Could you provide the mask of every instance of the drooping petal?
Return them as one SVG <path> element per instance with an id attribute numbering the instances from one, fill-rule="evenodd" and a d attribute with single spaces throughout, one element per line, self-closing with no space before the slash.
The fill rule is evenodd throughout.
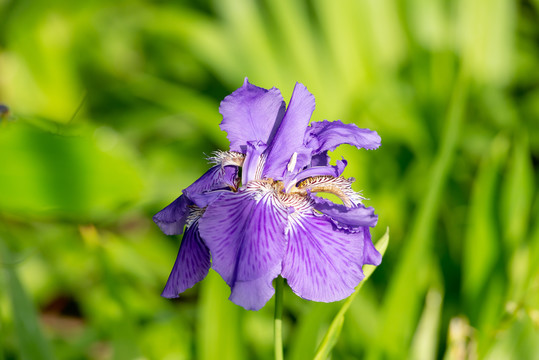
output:
<path id="1" fill-rule="evenodd" d="M 378 148 L 381 144 L 381 137 L 374 131 L 367 129 L 360 128 L 354 124 L 344 124 L 339 120 L 330 122 L 326 120 L 321 122 L 312 122 L 305 135 L 305 143 L 313 152 L 313 154 L 318 154 L 328 150 L 333 151 L 338 146 L 344 144 L 349 144 L 361 148 L 369 149 L 369 150 Z"/>
<path id="2" fill-rule="evenodd" d="M 201 193 L 198 193 L 190 194 L 190 199 L 196 206 L 200 208 L 204 208 L 206 207 L 224 193 L 229 192 L 230 192 L 230 190 L 224 189 L 220 189 L 218 190 L 212 190 Z"/>
<path id="3" fill-rule="evenodd" d="M 236 304 L 241 306 L 248 310 L 259 310 L 265 305 L 275 292 L 271 281 L 276 278 L 280 273 L 281 269 L 281 264 L 279 263 L 272 268 L 263 276 L 254 280 L 243 281 L 237 280 L 231 290 L 230 300 Z"/>
<path id="4" fill-rule="evenodd" d="M 267 188 L 267 182 L 262 182 L 258 185 L 256 181 L 236 193 L 232 192 L 222 194 L 219 198 L 209 205 L 200 223 L 200 229 L 201 235 L 212 254 L 212 266 L 232 288 L 232 298 L 235 303 L 249 309 L 254 309 L 268 301 L 273 292 L 265 291 L 247 296 L 243 294 L 246 282 L 250 282 L 251 286 L 262 289 L 279 273 L 275 271 L 280 267 L 285 248 L 284 231 L 286 223 L 287 210 L 278 202 L 271 188 Z M 239 288 L 234 288 L 237 283 Z"/>
<path id="5" fill-rule="evenodd" d="M 372 241 L 369 227 L 363 227 L 364 239 L 364 256 L 363 263 L 377 266 L 381 264 L 382 256 L 374 246 Z"/>
<path id="6" fill-rule="evenodd" d="M 248 141 L 245 160 L 242 169 L 242 183 L 246 185 L 249 181 L 254 180 L 261 179 L 262 175 L 262 170 L 266 154 L 262 155 L 264 151 L 267 147 L 263 142 L 259 141 Z"/>
<path id="7" fill-rule="evenodd" d="M 219 111 L 223 116 L 223 120 L 220 125 L 221 130 L 225 131 L 230 142 L 230 150 L 245 153 L 247 141 L 255 141 L 259 140 L 267 144 L 269 144 L 282 120 L 285 110 L 285 103 L 279 90 L 275 87 L 269 90 L 258 87 L 249 83 L 246 77 L 243 86 L 224 98 L 219 107 Z"/>
<path id="8" fill-rule="evenodd" d="M 362 232 L 350 233 L 336 228 L 328 218 L 310 213 L 295 213 L 289 215 L 289 226 L 287 234 L 288 246 L 283 263 L 282 276 L 287 279 L 288 284 L 297 295 L 305 299 L 324 302 L 338 301 L 349 296 L 364 277 L 362 270 L 364 245 Z"/>
<path id="9" fill-rule="evenodd" d="M 310 163 L 310 156 L 304 156 L 312 151 L 303 145 L 303 138 L 311 116 L 315 108 L 315 101 L 314 97 L 303 84 L 296 83 L 288 108 L 272 142 L 269 144 L 267 161 L 264 169 L 263 176 L 277 180 L 281 180 L 284 176 L 287 166 L 295 152 L 297 153 L 297 162 L 296 169 L 301 169 Z"/>
<path id="10" fill-rule="evenodd" d="M 183 190 L 183 194 L 193 201 L 200 207 L 204 207 L 206 205 L 200 205 L 193 200 L 196 199 L 196 195 L 202 194 L 207 191 L 230 188 L 235 189 L 238 184 L 238 166 L 225 166 L 217 165 L 212 167 L 203 175 L 190 186 Z"/>
<path id="11" fill-rule="evenodd" d="M 204 244 L 199 234 L 198 225 L 198 221 L 195 221 L 186 231 L 183 237 L 181 245 L 174 265 L 165 287 L 162 293 L 162 297 L 171 298 L 178 297 L 180 293 L 191 287 L 204 278 L 208 273 L 210 266 L 210 254 L 208 249 Z"/>
<path id="12" fill-rule="evenodd" d="M 182 233 L 189 211 L 189 206 L 194 204 L 201 208 L 205 207 L 212 200 L 216 197 L 215 194 L 207 194 L 204 193 L 212 190 L 236 188 L 238 185 L 238 166 L 226 166 L 216 165 L 211 168 L 190 186 L 183 190 L 183 194 L 153 217 L 154 221 L 166 235 L 177 235 Z"/>
<path id="13" fill-rule="evenodd" d="M 314 201 L 314 208 L 334 220 L 339 227 L 355 228 L 362 227 L 374 227 L 378 221 L 378 216 L 374 214 L 374 207 L 366 207 L 362 204 L 358 204 L 351 207 L 347 207 L 343 205 L 334 203 L 326 199 L 317 196 L 311 195 L 311 197 Z"/>
<path id="14" fill-rule="evenodd" d="M 189 213 L 189 209 L 188 206 L 190 202 L 185 195 L 182 195 L 170 204 L 153 216 L 153 220 L 166 235 L 177 235 L 182 233 Z"/>

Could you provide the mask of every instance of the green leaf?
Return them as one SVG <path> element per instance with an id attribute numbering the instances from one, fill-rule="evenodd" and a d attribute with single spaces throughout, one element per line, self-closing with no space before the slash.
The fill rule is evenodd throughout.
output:
<path id="1" fill-rule="evenodd" d="M 143 188 L 142 175 L 131 162 L 130 150 L 123 147 L 120 135 L 110 129 L 104 133 L 99 131 L 106 129 L 102 127 L 94 130 L 93 137 L 89 132 L 81 136 L 59 134 L 45 131 L 24 121 L 17 121 L 6 125 L 0 133 L 0 187 L 2 191 L 0 198 L 0 210 L 26 216 L 46 217 L 63 216 L 67 218 L 93 217 L 104 218 L 113 214 L 120 208 L 137 201 Z"/>
<path id="2" fill-rule="evenodd" d="M 320 344 L 314 358 L 316 360 L 320 360 L 327 359 L 330 353 L 337 341 L 341 332 L 344 321 L 344 317 L 347 311 L 355 297 L 359 292 L 362 287 L 377 267 L 370 265 L 365 265 L 363 269 L 365 277 L 355 290 L 353 294 L 348 297 L 335 317 Z M 382 256 L 385 254 L 389 240 L 389 228 L 387 228 L 386 233 L 378 241 L 375 246 Z"/>
<path id="3" fill-rule="evenodd" d="M 500 254 L 499 239 L 500 235 L 498 230 L 495 210 L 496 204 L 496 197 L 499 192 L 498 187 L 498 181 L 501 169 L 506 160 L 509 145 L 505 136 L 500 135 L 492 141 L 489 151 L 484 156 L 475 179 L 470 203 L 469 218 L 474 220 L 467 227 L 463 249 L 463 260 L 462 289 L 464 297 L 470 306 L 474 306 L 478 309 L 483 307 L 485 287 L 495 269 L 497 260 Z M 471 315 L 471 323 L 475 323 L 476 317 Z"/>
<path id="4" fill-rule="evenodd" d="M 504 176 L 504 180 L 501 191 L 502 206 L 500 210 L 501 214 L 501 219 L 504 226 L 502 227 L 506 249 L 510 251 L 514 250 L 524 239 L 530 219 L 530 213 L 533 196 L 533 166 L 531 162 L 531 155 L 529 149 L 529 142 L 527 133 L 523 131 L 515 136 L 512 149 Z"/>

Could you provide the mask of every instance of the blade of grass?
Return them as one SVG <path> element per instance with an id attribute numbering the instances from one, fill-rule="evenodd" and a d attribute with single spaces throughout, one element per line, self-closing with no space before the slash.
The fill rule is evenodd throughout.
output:
<path id="1" fill-rule="evenodd" d="M 502 227 L 507 250 L 512 251 L 522 242 L 526 233 L 530 217 L 531 205 L 533 197 L 533 166 L 531 162 L 531 155 L 529 151 L 528 136 L 526 132 L 523 131 L 516 134 L 513 142 L 514 146 L 509 161 L 509 165 L 506 171 L 501 197 L 502 197 L 501 217 L 505 226 Z"/>
<path id="2" fill-rule="evenodd" d="M 6 335 L 7 335 L 5 329 L 4 331 L 4 326 L 2 322 L 3 318 L 2 313 L 2 306 L 0 306 L 0 339 L 5 339 Z M 3 347 L 2 340 L 0 340 L 0 360 L 4 360 L 5 359 Z M 5 285 L 0 276 L 0 288 L 4 288 Z M 3 300 L 2 298 L 2 294 L 0 294 L 0 304 L 1 304 Z"/>
<path id="3" fill-rule="evenodd" d="M 12 265 L 5 265 L 4 270 L 5 280 L 7 293 L 10 301 L 15 333 L 18 343 L 20 355 L 22 359 L 35 360 L 52 360 L 53 358 L 50 345 L 42 333 L 35 307 L 22 285 L 16 271 Z M 12 264 L 10 251 L 0 238 L 0 261 L 5 264 Z"/>
<path id="4" fill-rule="evenodd" d="M 430 249 L 433 238 L 434 227 L 439 211 L 439 206 L 452 163 L 459 138 L 460 129 L 464 118 L 464 111 L 468 90 L 468 77 L 462 69 L 455 84 L 445 123 L 441 145 L 432 166 L 426 188 L 425 196 L 419 204 L 417 214 L 414 219 L 401 256 L 401 261 L 397 264 L 385 298 L 385 317 L 377 345 L 372 347 L 371 351 L 376 352 L 381 350 L 394 356 L 402 356 L 402 352 L 407 350 L 411 333 L 407 330 L 414 326 L 425 287 L 409 279 L 417 279 L 425 268 L 429 257 Z"/>
<path id="5" fill-rule="evenodd" d="M 289 346 L 287 353 L 287 359 L 292 360 L 302 360 L 313 357 L 319 343 L 319 336 L 329 320 L 333 317 L 335 313 L 334 309 L 338 308 L 338 306 L 326 306 L 329 304 L 323 303 L 313 302 L 307 313 L 299 318 L 294 330 L 293 337 L 288 340 Z"/>
<path id="6" fill-rule="evenodd" d="M 474 220 L 467 226 L 463 248 L 463 257 L 462 288 L 463 296 L 469 308 L 476 309 L 471 311 L 470 318 L 473 325 L 477 319 L 476 312 L 484 307 L 484 293 L 485 287 L 495 268 L 497 259 L 500 255 L 499 234 L 496 224 L 496 215 L 494 210 L 496 206 L 496 194 L 498 194 L 498 183 L 501 170 L 507 156 L 508 146 L 507 139 L 501 134 L 493 140 L 489 150 L 482 161 L 474 182 L 474 186 L 470 203 L 469 218 Z"/>
<path id="7" fill-rule="evenodd" d="M 364 273 L 365 277 L 352 294 L 346 300 L 330 325 L 330 326 L 322 340 L 318 349 L 314 357 L 315 360 L 320 360 L 327 359 L 330 353 L 337 341 L 341 332 L 344 321 L 344 317 L 352 302 L 370 276 L 372 275 L 376 267 L 371 265 L 364 265 Z M 385 233 L 375 246 L 382 256 L 385 254 L 389 240 L 389 227 Z"/>

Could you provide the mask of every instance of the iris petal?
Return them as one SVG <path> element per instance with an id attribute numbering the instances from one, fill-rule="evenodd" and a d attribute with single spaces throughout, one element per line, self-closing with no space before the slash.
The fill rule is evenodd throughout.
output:
<path id="1" fill-rule="evenodd" d="M 162 294 L 163 297 L 170 298 L 178 297 L 178 294 L 193 286 L 207 275 L 210 267 L 210 254 L 208 249 L 204 244 L 199 234 L 198 227 L 198 221 L 195 221 L 185 232 L 176 260 L 168 280 Z"/>
<path id="2" fill-rule="evenodd" d="M 265 274 L 261 277 L 254 280 L 244 281 L 237 280 L 231 290 L 230 300 L 236 304 L 241 306 L 248 310 L 258 310 L 262 308 L 274 294 L 275 290 L 272 285 L 272 280 L 278 276 L 281 270 L 281 263 L 277 264 Z"/>
<path id="3" fill-rule="evenodd" d="M 190 186 L 183 190 L 183 194 L 185 195 L 199 207 L 205 207 L 208 203 L 203 200 L 203 196 L 201 196 L 204 192 L 221 189 L 232 188 L 236 188 L 238 176 L 238 167 L 234 166 L 226 166 L 216 165 L 209 169 L 209 170 Z"/>
<path id="4" fill-rule="evenodd" d="M 282 276 L 287 279 L 288 284 L 297 295 L 308 300 L 327 302 L 337 301 L 345 298 L 350 295 L 358 284 L 364 277 L 362 270 L 364 244 L 362 232 L 351 233 L 336 228 L 328 218 L 310 213 L 295 213 L 290 216 L 290 224 L 287 234 L 288 246 L 283 263 Z"/>
<path id="5" fill-rule="evenodd" d="M 223 116 L 223 120 L 220 125 L 220 128 L 227 133 L 227 137 L 230 142 L 230 150 L 245 153 L 247 141 L 255 141 L 259 140 L 267 144 L 271 141 L 283 117 L 285 110 L 285 104 L 281 94 L 277 88 L 273 88 L 268 90 L 253 85 L 245 78 L 243 86 L 224 98 L 219 107 L 219 111 Z"/>
<path id="6" fill-rule="evenodd" d="M 374 207 L 366 207 L 361 204 L 354 205 L 353 207 L 347 207 L 343 205 L 336 204 L 326 199 L 317 196 L 311 195 L 311 197 L 314 201 L 313 207 L 317 210 L 328 216 L 335 221 L 338 226 L 343 227 L 354 228 L 367 226 L 368 227 L 374 227 L 378 221 L 378 216 L 374 214 Z"/>
<path id="7" fill-rule="evenodd" d="M 237 186 L 238 172 L 238 166 L 227 166 L 215 165 L 190 186 L 183 190 L 183 194 L 155 215 L 154 214 L 153 220 L 166 235 L 177 235 L 182 233 L 189 211 L 189 206 L 194 204 L 201 208 L 205 207 L 211 201 L 217 196 L 214 194 L 203 194 L 208 191 L 229 188 L 234 188 Z"/>
<path id="8" fill-rule="evenodd" d="M 314 97 L 303 84 L 296 83 L 288 108 L 272 142 L 269 144 L 267 160 L 263 175 L 276 180 L 281 180 L 285 173 L 287 166 L 295 151 L 297 154 L 297 162 L 296 169 L 300 169 L 309 164 L 311 150 L 306 148 L 303 144 L 303 137 L 311 116 L 315 108 L 315 101 Z"/>
<path id="9" fill-rule="evenodd" d="M 330 158 L 326 151 L 321 152 L 321 153 L 313 155 L 311 159 L 311 163 L 310 165 L 311 167 L 318 166 L 325 166 L 329 165 L 330 161 Z"/>
<path id="10" fill-rule="evenodd" d="M 182 195 L 170 204 L 153 216 L 153 220 L 166 235 L 177 235 L 182 233 L 189 213 L 189 209 L 188 206 L 190 202 L 185 195 Z"/>
<path id="11" fill-rule="evenodd" d="M 336 165 L 316 166 L 309 167 L 302 171 L 298 173 L 291 179 L 284 178 L 285 188 L 287 192 L 291 187 L 301 180 L 306 179 L 310 177 L 323 176 L 339 177 L 342 173 L 347 165 L 347 161 L 343 159 L 344 160 L 337 160 Z"/>
<path id="12" fill-rule="evenodd" d="M 375 149 L 379 147 L 381 143 L 381 138 L 376 132 L 368 129 L 363 129 L 354 124 L 344 124 L 339 120 L 330 122 L 326 120 L 321 122 L 312 122 L 305 135 L 304 140 L 308 147 L 312 149 L 313 154 L 318 154 L 328 150 L 333 151 L 338 146 L 344 144 L 350 144 L 358 148 Z"/>
<path id="13" fill-rule="evenodd" d="M 313 206 L 316 210 L 329 217 L 336 226 L 341 229 L 352 232 L 359 232 L 363 233 L 364 251 L 363 264 L 378 265 L 382 262 L 382 256 L 373 245 L 369 227 L 373 227 L 377 224 L 378 217 L 374 212 L 374 208 L 370 207 L 366 207 L 362 204 L 358 204 L 350 208 L 340 204 L 336 204 L 326 199 L 311 195 L 311 199 L 314 200 Z"/>
<path id="14" fill-rule="evenodd" d="M 209 205 L 201 220 L 200 229 L 201 235 L 212 254 L 212 266 L 232 288 L 232 298 L 235 303 L 249 309 L 255 308 L 254 303 L 263 305 L 272 295 L 266 291 L 248 296 L 243 295 L 244 282 L 250 282 L 253 287 L 263 289 L 277 274 L 284 254 L 285 244 L 284 235 L 287 212 L 285 208 L 280 204 L 271 190 L 251 183 L 249 187 L 241 190 L 237 193 L 224 193 L 214 202 Z M 258 296 L 255 302 L 251 296 Z M 237 283 L 239 288 L 234 288 Z"/>
<path id="15" fill-rule="evenodd" d="M 370 231 L 369 227 L 363 227 L 364 239 L 364 256 L 363 263 L 377 266 L 381 264 L 382 260 L 382 256 L 374 246 L 371 238 Z"/>
<path id="16" fill-rule="evenodd" d="M 247 147 L 245 160 L 242 169 L 242 183 L 245 184 L 252 180 L 261 179 L 261 173 L 265 155 L 263 157 L 262 155 L 267 146 L 260 141 L 253 142 L 253 141 L 247 142 Z"/>

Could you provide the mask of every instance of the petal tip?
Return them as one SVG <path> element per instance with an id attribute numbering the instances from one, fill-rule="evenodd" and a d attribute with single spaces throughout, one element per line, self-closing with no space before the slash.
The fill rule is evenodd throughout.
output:
<path id="1" fill-rule="evenodd" d="M 177 294 L 169 289 L 165 288 L 161 294 L 161 297 L 169 299 L 179 298 L 179 294 Z"/>

